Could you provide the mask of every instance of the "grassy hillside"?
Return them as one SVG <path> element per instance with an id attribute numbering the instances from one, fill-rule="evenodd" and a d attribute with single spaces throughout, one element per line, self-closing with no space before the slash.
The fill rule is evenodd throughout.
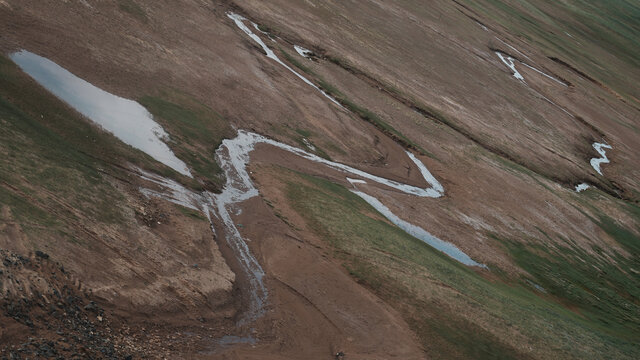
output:
<path id="1" fill-rule="evenodd" d="M 106 223 L 115 223 L 124 221 L 118 207 L 122 204 L 119 194 L 102 176 L 102 172 L 119 172 L 113 165 L 122 160 L 153 168 L 150 161 L 131 149 L 123 146 L 110 135 L 91 125 L 78 114 L 40 87 L 5 57 L 0 57 L 0 176 L 0 198 L 26 230 L 67 234 L 70 230 L 63 222 L 76 220 L 74 213 L 79 212 Z"/>
<path id="2" fill-rule="evenodd" d="M 523 0 L 492 0 L 474 1 L 464 0 L 459 2 L 508 29 L 513 34 L 543 49 L 548 56 L 555 56 L 572 65 L 613 89 L 628 100 L 640 104 L 640 91 L 636 84 L 640 67 L 640 2 L 629 0 L 599 0 L 595 1 L 581 0 L 554 1 L 548 0 L 537 1 Z"/>
<path id="3" fill-rule="evenodd" d="M 110 134 L 93 125 L 89 121 L 41 87 L 7 58 L 0 56 L 0 155 L 0 203 L 6 206 L 27 233 L 33 231 L 38 235 L 61 236 L 71 241 L 81 241 L 73 233 L 74 226 L 80 223 L 79 218 L 90 219 L 103 224 L 123 224 L 132 221 L 123 214 L 124 199 L 121 192 L 113 186 L 110 177 L 125 179 L 129 175 L 124 166 L 131 164 L 181 181 L 193 187 L 199 186 L 196 182 L 155 161 L 147 155 L 123 143 Z"/>
<path id="4" fill-rule="evenodd" d="M 341 186 L 316 178 L 291 172 L 280 172 L 293 208 L 306 219 L 307 225 L 330 244 L 351 275 L 401 312 L 407 321 L 420 337 L 426 351 L 431 358 L 462 359 L 591 358 L 632 359 L 640 356 L 640 350 L 635 342 L 640 335 L 640 317 L 639 304 L 635 303 L 640 285 L 637 278 L 618 269 L 614 263 L 606 264 L 584 253 L 558 256 L 546 249 L 532 249 L 505 242 L 520 265 L 532 274 L 532 278 L 508 279 L 504 282 L 491 281 L 440 253 L 385 221 L 365 202 Z M 591 264 L 597 264 L 605 271 L 596 273 Z M 540 284 L 546 290 L 535 290 Z M 493 269 L 493 273 L 500 273 L 499 269 Z"/>
<path id="5" fill-rule="evenodd" d="M 187 163 L 192 169 L 195 177 L 199 178 L 210 190 L 220 190 L 225 181 L 224 174 L 215 160 L 215 151 L 220 145 L 223 139 L 233 136 L 233 132 L 227 121 L 220 115 L 203 104 L 189 96 L 175 91 L 166 91 L 157 96 L 145 96 L 138 101 L 149 110 L 157 121 L 170 133 L 172 142 L 170 146 L 178 157 Z"/>

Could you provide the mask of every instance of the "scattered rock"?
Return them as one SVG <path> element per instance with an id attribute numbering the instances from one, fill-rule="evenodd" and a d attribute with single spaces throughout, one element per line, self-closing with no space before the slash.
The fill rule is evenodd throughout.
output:
<path id="1" fill-rule="evenodd" d="M 97 307 L 94 301 L 90 301 L 85 307 L 84 305 L 84 310 L 91 311 L 97 311 L 98 308 Z"/>

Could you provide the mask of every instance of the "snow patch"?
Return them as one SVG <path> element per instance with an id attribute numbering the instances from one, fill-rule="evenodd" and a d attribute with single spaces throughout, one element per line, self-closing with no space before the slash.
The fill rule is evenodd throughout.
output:
<path id="1" fill-rule="evenodd" d="M 295 49 L 297 53 L 303 57 L 308 58 L 313 54 L 313 52 L 300 46 L 296 45 L 294 45 L 294 49 Z"/>
<path id="2" fill-rule="evenodd" d="M 312 144 L 311 143 L 307 138 L 303 138 L 303 142 L 307 148 L 308 148 L 312 151 L 315 151 L 316 149 L 314 145 Z"/>
<path id="3" fill-rule="evenodd" d="M 377 199 L 369 195 L 359 191 L 352 190 L 350 191 L 362 198 L 390 221 L 410 235 L 423 241 L 437 250 L 442 252 L 454 259 L 466 265 L 487 268 L 486 265 L 477 262 L 473 260 L 466 254 L 454 245 L 453 244 L 442 240 L 434 236 L 425 230 L 401 219 Z"/>
<path id="4" fill-rule="evenodd" d="M 603 175 L 601 171 L 601 164 L 605 164 L 610 162 L 606 155 L 606 149 L 612 149 L 612 146 L 604 143 L 599 143 L 595 142 L 592 146 L 601 156 L 600 158 L 592 158 L 590 161 L 591 166 L 595 169 L 598 174 Z"/>
<path id="5" fill-rule="evenodd" d="M 276 42 L 276 41 L 268 32 L 261 30 L 257 24 L 253 23 L 254 28 L 258 31 L 260 32 L 269 38 L 272 42 Z"/>
<path id="6" fill-rule="evenodd" d="M 80 78 L 48 59 L 24 50 L 12 53 L 10 57 L 21 69 L 54 95 L 70 105 L 76 110 L 127 144 L 146 153 L 158 161 L 187 176 L 192 177 L 191 173 L 184 162 L 177 158 L 165 142 L 169 140 L 169 136 L 159 124 L 154 121 L 152 115 L 142 106 L 137 102 L 119 97 L 103 90 Z"/>
<path id="7" fill-rule="evenodd" d="M 315 85 L 305 77 L 296 71 L 280 60 L 270 48 L 263 42 L 261 38 L 252 32 L 250 28 L 245 25 L 243 21 L 247 19 L 238 14 L 232 13 L 227 13 L 227 16 L 244 32 L 253 40 L 260 45 L 265 52 L 267 57 L 275 61 L 279 64 L 284 67 L 295 75 L 299 78 L 304 82 L 318 91 L 324 96 L 340 107 L 343 108 L 341 104 L 331 96 L 321 89 Z M 253 27 L 257 27 L 256 23 L 252 23 Z"/>
<path id="8" fill-rule="evenodd" d="M 590 185 L 586 183 L 582 183 L 577 185 L 576 184 L 575 191 L 579 193 L 580 192 L 587 190 L 590 186 Z"/>
<path id="9" fill-rule="evenodd" d="M 503 63 L 509 67 L 513 73 L 513 76 L 517 79 L 521 81 L 526 84 L 524 78 L 517 70 L 514 63 L 515 59 L 509 56 L 504 56 L 501 52 L 494 52 L 496 53 Z"/>
<path id="10" fill-rule="evenodd" d="M 355 188 L 355 184 L 366 184 L 366 181 L 359 179 L 355 179 L 347 177 L 346 178 L 349 183 L 351 183 Z"/>
<path id="11" fill-rule="evenodd" d="M 529 60 L 531 60 L 528 56 L 521 52 L 517 49 L 511 45 L 501 39 L 497 37 L 494 37 L 498 40 L 504 44 L 508 47 L 524 57 Z"/>

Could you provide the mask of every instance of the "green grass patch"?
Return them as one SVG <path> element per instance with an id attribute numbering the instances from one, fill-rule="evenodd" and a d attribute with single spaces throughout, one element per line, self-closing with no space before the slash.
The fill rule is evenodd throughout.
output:
<path id="1" fill-rule="evenodd" d="M 296 132 L 302 136 L 306 138 L 308 138 L 312 136 L 312 135 L 311 131 L 298 128 L 296 128 L 295 131 Z"/>
<path id="2" fill-rule="evenodd" d="M 280 52 L 281 52 L 287 61 L 292 64 L 299 69 L 307 74 L 312 76 L 316 76 L 315 72 L 309 68 L 310 67 L 304 65 L 295 57 L 290 54 L 279 47 Z"/>
<path id="3" fill-rule="evenodd" d="M 232 129 L 222 116 L 188 95 L 173 91 L 166 91 L 157 96 L 145 96 L 138 101 L 149 110 L 157 121 L 171 134 L 171 141 L 170 146 L 176 155 L 185 162 L 193 169 L 194 175 L 202 180 L 210 190 L 219 191 L 225 182 L 224 173 L 215 160 L 215 151 L 220 145 L 223 139 L 228 138 L 233 135 Z"/>
<path id="4" fill-rule="evenodd" d="M 633 359 L 640 355 L 640 349 L 634 340 L 638 337 L 637 320 L 629 313 L 625 297 L 614 293 L 623 289 L 633 297 L 632 288 L 612 286 L 608 282 L 625 281 L 620 272 L 613 274 L 614 266 L 604 268 L 607 273 L 589 283 L 582 279 L 586 290 L 568 290 L 548 278 L 568 271 L 571 278 L 581 276 L 582 267 L 571 270 L 569 263 L 554 259 L 554 266 L 544 267 L 552 255 L 541 251 L 532 253 L 510 244 L 512 252 L 523 251 L 514 255 L 528 267 L 539 266 L 534 279 L 554 294 L 544 294 L 534 290 L 531 285 L 490 281 L 388 223 L 364 201 L 343 187 L 318 178 L 279 169 L 278 175 L 285 185 L 289 203 L 305 220 L 308 226 L 334 248 L 334 256 L 342 261 L 350 274 L 401 313 L 422 341 L 425 351 L 430 358 L 455 359 L 565 358 L 569 359 L 602 358 Z M 607 304 L 592 304 L 602 309 L 587 314 L 577 313 L 568 307 L 590 291 L 598 291 L 607 296 L 600 298 Z M 608 326 L 603 321 L 603 314 L 610 314 Z M 519 340 L 514 334 L 522 334 Z M 522 351 L 531 347 L 533 351 Z"/>
<path id="5" fill-rule="evenodd" d="M 186 216 L 200 220 L 209 222 L 208 221 L 208 219 L 199 211 L 198 211 L 176 204 L 175 206 L 177 207 L 180 212 Z"/>
<path id="6" fill-rule="evenodd" d="M 145 155 L 121 143 L 111 135 L 92 125 L 81 116 L 44 89 L 40 87 L 7 58 L 0 56 L 0 155 L 0 181 L 7 183 L 2 188 L 2 203 L 10 206 L 11 210 L 25 227 L 44 228 L 53 233 L 66 231 L 66 224 L 78 222 L 75 210 L 83 216 L 107 224 L 122 224 L 128 221 L 122 214 L 123 199 L 119 192 L 104 179 L 102 173 L 106 172 L 123 177 L 120 165 L 129 162 L 150 169 L 157 169 L 155 162 Z"/>
<path id="7" fill-rule="evenodd" d="M 519 35 L 552 55 L 557 56 L 573 64 L 578 68 L 614 89 L 629 100 L 638 104 L 638 88 L 628 75 L 640 66 L 640 39 L 637 34 L 640 33 L 640 5 L 637 1 L 627 0 L 596 1 L 584 0 L 559 1 L 547 0 L 538 1 L 524 0 L 489 0 L 477 1 L 463 0 L 467 5 L 508 29 L 510 33 Z M 625 69 L 611 67 L 613 63 L 623 65 Z"/>
<path id="8" fill-rule="evenodd" d="M 559 249 L 554 251 L 540 245 L 524 245 L 514 241 L 505 243 L 517 264 L 534 277 L 535 282 L 539 284 L 562 303 L 580 314 L 592 325 L 619 338 L 631 340 L 640 336 L 640 285 L 637 275 L 628 273 L 622 270 L 639 266 L 621 257 L 615 258 L 615 263 L 600 257 L 592 255 L 576 247 Z M 601 249 L 595 248 L 596 253 L 602 253 Z"/>

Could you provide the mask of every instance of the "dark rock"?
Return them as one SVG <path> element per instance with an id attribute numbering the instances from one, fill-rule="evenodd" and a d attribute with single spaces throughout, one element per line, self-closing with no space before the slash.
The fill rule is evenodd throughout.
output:
<path id="1" fill-rule="evenodd" d="M 90 301 L 84 308 L 84 310 L 91 311 L 97 311 L 98 309 L 98 308 L 94 301 Z"/>
<path id="2" fill-rule="evenodd" d="M 35 253 L 36 256 L 41 258 L 44 259 L 48 259 L 49 257 L 49 255 L 39 250 L 36 250 Z"/>

